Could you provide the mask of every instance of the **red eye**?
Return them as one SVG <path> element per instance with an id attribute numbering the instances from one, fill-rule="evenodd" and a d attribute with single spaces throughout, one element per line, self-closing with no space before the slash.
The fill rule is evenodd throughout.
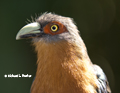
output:
<path id="1" fill-rule="evenodd" d="M 60 34 L 66 32 L 68 32 L 65 26 L 62 24 L 58 22 L 54 21 L 53 21 L 49 23 L 43 28 L 44 32 L 44 33 L 53 35 Z"/>

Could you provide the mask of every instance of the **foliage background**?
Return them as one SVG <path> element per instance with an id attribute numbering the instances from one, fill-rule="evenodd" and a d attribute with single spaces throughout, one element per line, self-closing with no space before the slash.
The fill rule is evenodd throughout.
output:
<path id="1" fill-rule="evenodd" d="M 27 19 L 31 19 L 30 15 L 35 17 L 35 13 L 39 14 L 43 13 L 47 11 L 49 12 L 53 12 L 60 15 L 74 18 L 75 22 L 76 22 L 81 35 L 87 47 L 89 55 L 93 63 L 100 65 L 103 69 L 107 76 L 112 90 L 112 93 L 119 93 L 120 73 L 120 0 L 0 0 L 0 83 L 0 93 L 29 93 L 32 82 L 35 75 L 36 69 L 36 52 L 35 54 L 34 49 L 30 44 L 30 40 L 24 40 L 16 41 L 15 39 L 16 35 L 20 28 L 27 24 L 26 23 Z M 5 78 L 4 75 L 6 74 L 30 74 L 33 76 L 30 78 Z"/>

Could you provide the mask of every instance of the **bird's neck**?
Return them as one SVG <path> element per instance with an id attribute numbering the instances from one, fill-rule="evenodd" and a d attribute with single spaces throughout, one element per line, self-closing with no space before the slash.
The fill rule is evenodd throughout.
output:
<path id="1" fill-rule="evenodd" d="M 31 93 L 95 93 L 95 89 L 92 87 L 96 85 L 92 82 L 94 82 L 95 78 L 91 70 L 90 62 L 88 62 L 87 58 L 86 60 L 82 52 L 81 51 L 80 53 L 81 49 L 73 44 L 71 44 L 66 41 L 62 41 L 54 43 L 48 43 L 41 41 L 42 42 L 38 42 L 34 43 L 35 47 L 35 49 L 37 52 L 37 58 L 38 56 L 37 65 L 38 65 L 37 68 L 36 76 L 31 88 Z"/>

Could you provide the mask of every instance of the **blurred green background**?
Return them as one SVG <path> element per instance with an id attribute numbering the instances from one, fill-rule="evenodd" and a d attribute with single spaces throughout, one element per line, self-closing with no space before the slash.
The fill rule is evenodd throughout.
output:
<path id="1" fill-rule="evenodd" d="M 31 19 L 30 15 L 35 17 L 35 13 L 39 14 L 43 13 L 47 11 L 49 12 L 53 12 L 60 15 L 74 18 L 75 22 L 76 22 L 81 35 L 87 47 L 89 55 L 93 63 L 100 65 L 103 69 L 107 76 L 112 90 L 112 93 L 119 93 L 120 73 L 120 0 L 25 0 L 0 0 L 0 93 L 29 93 L 32 82 L 35 75 L 36 69 L 36 53 L 34 52 L 34 48 L 30 45 L 30 40 L 24 40 L 16 41 L 15 38 L 17 33 L 20 29 L 22 27 L 27 24 L 26 23 L 27 19 Z M 4 75 L 6 74 L 30 74 L 33 76 L 30 78 L 5 78 Z"/>

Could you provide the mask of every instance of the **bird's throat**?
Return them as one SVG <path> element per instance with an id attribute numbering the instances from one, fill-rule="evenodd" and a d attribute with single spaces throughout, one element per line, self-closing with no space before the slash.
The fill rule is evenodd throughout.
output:
<path id="1" fill-rule="evenodd" d="M 37 63 L 37 69 L 36 76 L 31 88 L 31 93 L 95 93 L 95 89 L 92 87 L 96 85 L 92 82 L 90 82 L 95 80 L 95 78 L 91 70 L 91 67 L 89 70 L 89 65 L 90 65 L 84 57 L 83 53 L 82 53 L 80 48 L 73 44 L 68 43 L 70 42 L 64 41 L 63 41 L 47 43 L 43 41 L 39 41 L 41 42 L 36 42 L 34 43 L 35 49 L 37 52 L 37 58 L 38 56 Z"/>

